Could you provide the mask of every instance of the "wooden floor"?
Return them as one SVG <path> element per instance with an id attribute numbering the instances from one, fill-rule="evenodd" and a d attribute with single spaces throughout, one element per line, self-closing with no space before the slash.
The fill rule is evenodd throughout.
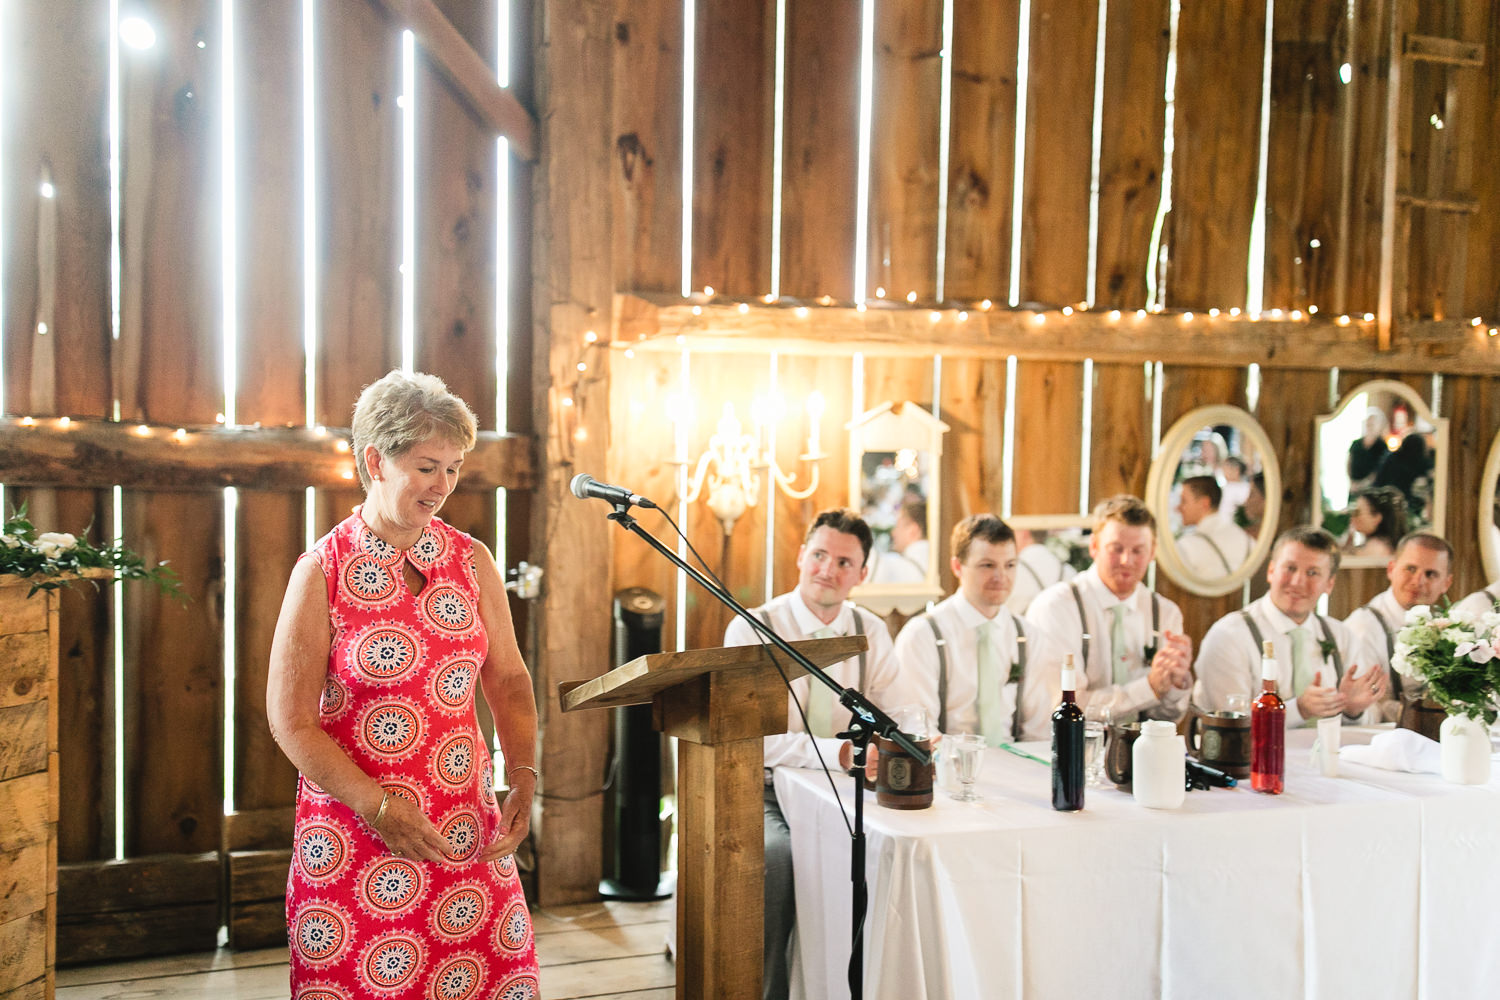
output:
<path id="1" fill-rule="evenodd" d="M 549 1000 L 585 998 L 632 1000 L 670 1000 L 674 995 L 675 969 L 664 953 L 669 904 L 604 902 L 533 911 L 543 996 Z M 244 952 L 215 952 L 70 968 L 57 972 L 57 1000 L 282 1000 L 288 995 L 288 962 L 286 948 Z"/>

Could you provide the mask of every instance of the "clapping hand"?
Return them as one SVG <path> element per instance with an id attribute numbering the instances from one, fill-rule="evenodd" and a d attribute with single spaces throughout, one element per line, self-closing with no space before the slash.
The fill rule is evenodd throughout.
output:
<path id="1" fill-rule="evenodd" d="M 1188 636 L 1167 630 L 1161 633 L 1163 641 L 1150 663 L 1148 678 L 1153 691 L 1160 699 L 1172 688 L 1187 690 L 1192 686 L 1191 664 L 1192 658 L 1192 643 Z"/>
<path id="2" fill-rule="evenodd" d="M 879 751 L 872 741 L 867 749 L 864 769 L 866 780 L 870 782 L 877 781 L 879 764 L 878 766 Z M 853 744 L 849 741 L 845 741 L 839 748 L 839 764 L 842 771 L 849 772 L 853 765 Z"/>
<path id="3" fill-rule="evenodd" d="M 1345 700 L 1344 711 L 1351 716 L 1359 715 L 1384 696 L 1386 685 L 1386 672 L 1376 664 L 1356 676 L 1357 666 L 1346 672 L 1339 686 Z"/>
<path id="4" fill-rule="evenodd" d="M 1334 716 L 1346 710 L 1348 701 L 1346 693 L 1342 686 L 1338 688 L 1321 687 L 1321 671 L 1317 671 L 1312 681 L 1296 699 L 1298 708 L 1304 718 L 1320 718 Z M 1345 683 L 1349 682 L 1350 678 L 1346 676 Z"/>

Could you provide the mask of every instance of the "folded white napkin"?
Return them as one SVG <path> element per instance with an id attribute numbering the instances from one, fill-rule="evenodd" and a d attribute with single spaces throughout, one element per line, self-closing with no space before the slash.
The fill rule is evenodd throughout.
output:
<path id="1" fill-rule="evenodd" d="M 1340 748 L 1341 759 L 1351 762 L 1388 770 L 1427 773 L 1441 773 L 1441 748 L 1439 743 L 1409 729 L 1398 728 L 1373 735 L 1369 745 L 1347 745 Z"/>

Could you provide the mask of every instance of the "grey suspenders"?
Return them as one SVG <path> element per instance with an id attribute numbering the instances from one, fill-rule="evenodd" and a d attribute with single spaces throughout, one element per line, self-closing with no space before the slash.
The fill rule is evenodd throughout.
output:
<path id="1" fill-rule="evenodd" d="M 947 641 L 933 615 L 929 612 L 923 615 L 934 636 L 939 662 L 938 689 L 939 713 L 938 726 L 939 732 L 947 732 L 947 690 L 948 668 L 946 649 Z M 1027 660 L 1027 642 L 1017 641 L 1017 661 L 1006 683 L 1014 680 L 1016 688 L 1011 731 L 1012 739 L 1019 742 L 1022 737 L 1021 699 Z M 1010 613 L 1020 640 L 1025 638 L 1024 624 L 1014 613 Z"/>
<path id="2" fill-rule="evenodd" d="M 866 686 L 867 664 L 867 651 L 860 651 L 858 658 L 858 683 L 856 689 L 862 693 Z M 861 636 L 866 635 L 861 615 L 857 607 L 851 607 L 854 623 L 854 634 Z M 764 606 L 755 612 L 767 627 L 774 628 L 768 611 Z"/>
<path id="3" fill-rule="evenodd" d="M 1484 588 L 1483 592 L 1491 598 L 1492 604 L 1500 607 L 1500 594 L 1494 589 L 1496 585 L 1492 585 Z"/>
<path id="4" fill-rule="evenodd" d="M 1315 614 L 1324 641 L 1333 643 L 1332 652 L 1332 659 L 1335 672 L 1336 684 L 1342 682 L 1343 666 L 1342 657 L 1330 631 L 1326 618 L 1319 614 Z M 1249 630 L 1258 655 L 1263 648 L 1263 634 L 1250 613 L 1249 608 L 1239 611 Z"/>
<path id="5" fill-rule="evenodd" d="M 1371 602 L 1367 604 L 1362 608 L 1372 614 L 1380 625 L 1385 635 L 1388 663 L 1393 662 L 1395 645 L 1395 629 L 1391 628 L 1387 620 Z M 1398 701 L 1402 695 L 1400 673 L 1393 668 L 1387 670 L 1391 681 L 1391 693 Z"/>
<path id="6" fill-rule="evenodd" d="M 1082 627 L 1082 651 L 1083 671 L 1087 670 L 1091 639 L 1085 608 L 1078 583 L 1070 581 L 1069 586 L 1077 606 Z M 1160 631 L 1160 598 L 1154 591 L 1151 595 L 1152 609 L 1152 633 Z"/>

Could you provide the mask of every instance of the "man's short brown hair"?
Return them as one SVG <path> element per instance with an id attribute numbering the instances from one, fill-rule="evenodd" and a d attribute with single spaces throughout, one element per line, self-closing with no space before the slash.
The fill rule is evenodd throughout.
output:
<path id="1" fill-rule="evenodd" d="M 819 513 L 809 527 L 804 537 L 804 545 L 820 527 L 826 527 L 839 532 L 852 535 L 858 539 L 862 548 L 865 564 L 868 564 L 870 554 L 873 544 L 873 534 L 865 520 L 854 510 L 846 508 L 833 508 Z"/>
<path id="2" fill-rule="evenodd" d="M 1337 540 L 1332 534 L 1323 529 L 1305 525 L 1301 525 L 1286 530 L 1277 538 L 1272 548 L 1271 562 L 1274 563 L 1279 553 L 1285 545 L 1294 542 L 1312 550 L 1328 554 L 1331 558 L 1331 574 L 1338 571 L 1342 559 Z"/>
<path id="3" fill-rule="evenodd" d="M 1222 490 L 1215 477 L 1208 475 L 1186 477 L 1181 484 L 1183 491 L 1191 491 L 1194 496 L 1207 499 L 1210 503 L 1211 509 L 1217 511 L 1222 501 Z"/>
<path id="4" fill-rule="evenodd" d="M 1114 521 L 1133 527 L 1147 527 L 1156 535 L 1156 522 L 1154 516 L 1140 498 L 1126 494 L 1119 494 L 1108 498 L 1098 504 L 1092 512 L 1092 531 L 1096 534 L 1102 530 L 1107 522 Z"/>
<path id="5" fill-rule="evenodd" d="M 1414 544 L 1430 551 L 1442 552 L 1446 555 L 1451 569 L 1454 552 L 1450 543 L 1445 539 L 1434 533 L 1426 531 L 1418 531 L 1409 533 L 1401 538 L 1394 551 L 1393 558 L 1398 557 L 1409 544 Z"/>
<path id="6" fill-rule="evenodd" d="M 953 557 L 963 563 L 974 540 L 980 540 L 997 545 L 1007 542 L 1015 543 L 1015 531 L 996 515 L 988 513 L 970 515 L 958 523 L 953 529 L 950 540 L 950 550 Z"/>

